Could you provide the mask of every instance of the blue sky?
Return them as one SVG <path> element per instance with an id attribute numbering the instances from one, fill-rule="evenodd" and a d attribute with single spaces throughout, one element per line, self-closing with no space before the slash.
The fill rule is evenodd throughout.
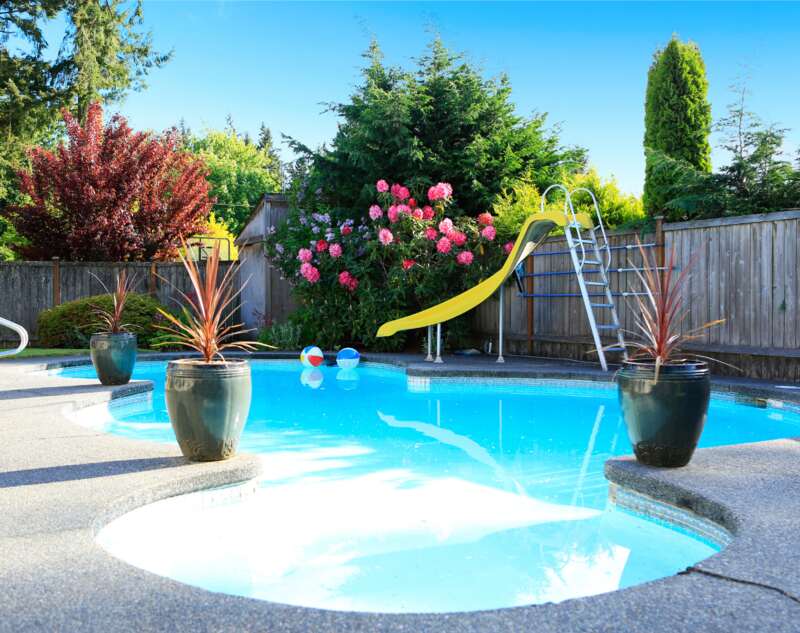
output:
<path id="1" fill-rule="evenodd" d="M 374 35 L 384 50 L 387 63 L 406 65 L 423 53 L 433 34 L 438 33 L 449 48 L 463 52 L 488 75 L 508 73 L 519 114 L 547 111 L 551 122 L 560 124 L 564 142 L 588 147 L 591 163 L 605 176 L 615 175 L 623 189 L 640 194 L 643 180 L 643 102 L 647 71 L 654 50 L 675 34 L 699 43 L 706 63 L 714 118 L 721 116 L 732 97 L 728 89 L 739 74 L 748 73 L 753 96 L 749 107 L 767 121 L 790 127 L 788 148 L 794 151 L 800 144 L 800 3 L 608 3 L 604 2 L 504 3 L 231 2 L 145 1 L 145 21 L 159 50 L 174 49 L 174 60 L 149 78 L 149 90 L 129 96 L 119 107 L 135 127 L 161 129 L 174 125 L 182 116 L 195 131 L 222 126 L 230 113 L 239 129 L 256 133 L 261 120 L 271 127 L 276 138 L 284 132 L 314 147 L 330 139 L 336 131 L 336 117 L 322 112 L 321 102 L 345 100 L 359 80 L 360 56 Z M 723 156 L 715 150 L 715 165 Z"/>

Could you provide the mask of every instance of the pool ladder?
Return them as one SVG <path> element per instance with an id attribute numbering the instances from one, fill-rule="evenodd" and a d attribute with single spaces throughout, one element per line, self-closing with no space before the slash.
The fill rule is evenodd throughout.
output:
<path id="1" fill-rule="evenodd" d="M 544 212 L 547 194 L 553 187 L 563 191 L 565 195 L 564 207 L 568 220 L 565 230 L 565 235 L 571 259 L 576 275 L 581 296 L 588 319 L 594 343 L 602 369 L 607 372 L 606 351 L 622 352 L 623 358 L 627 359 L 626 346 L 617 310 L 608 280 L 608 272 L 611 262 L 611 252 L 596 196 L 587 188 L 577 188 L 570 192 L 564 185 L 551 185 L 541 196 L 541 208 Z M 588 228 L 581 226 L 577 219 L 572 200 L 572 195 L 582 191 L 590 196 L 593 203 L 597 225 Z M 601 338 L 601 332 L 615 334 L 617 340 L 616 344 L 604 347 Z M 589 280 L 585 275 L 592 275 Z"/>

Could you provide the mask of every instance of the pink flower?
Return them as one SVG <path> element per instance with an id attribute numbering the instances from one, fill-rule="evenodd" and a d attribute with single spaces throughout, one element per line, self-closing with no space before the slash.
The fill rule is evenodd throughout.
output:
<path id="1" fill-rule="evenodd" d="M 408 200 L 408 204 L 411 208 L 415 208 L 417 205 L 417 203 L 415 199 L 413 198 L 409 198 Z"/>
<path id="2" fill-rule="evenodd" d="M 348 271 L 344 271 L 339 274 L 338 279 L 339 284 L 350 292 L 354 292 L 358 286 L 358 280 Z"/>
<path id="3" fill-rule="evenodd" d="M 399 204 L 401 205 L 397 205 L 397 209 L 398 213 L 403 214 L 410 214 L 411 210 L 410 207 L 404 204 Z"/>
<path id="4" fill-rule="evenodd" d="M 457 263 L 461 265 L 467 266 L 471 264 L 474 260 L 474 256 L 472 252 L 468 250 L 465 250 L 457 254 L 456 259 Z"/>
<path id="5" fill-rule="evenodd" d="M 376 186 L 376 190 L 381 193 L 385 193 L 389 190 L 389 186 L 387 182 L 382 179 L 377 181 Z"/>
<path id="6" fill-rule="evenodd" d="M 369 216 L 373 221 L 377 220 L 383 216 L 383 211 L 380 206 L 376 205 L 372 205 L 369 210 Z"/>
<path id="7" fill-rule="evenodd" d="M 353 230 L 351 225 L 342 225 L 340 229 L 341 234 L 344 236 L 351 234 Z"/>
<path id="8" fill-rule="evenodd" d="M 385 246 L 389 245 L 394 241 L 394 237 L 391 231 L 386 228 L 382 228 L 379 232 L 378 237 L 379 241 Z"/>
<path id="9" fill-rule="evenodd" d="M 398 221 L 399 215 L 398 209 L 396 205 L 393 205 L 388 208 L 387 215 L 391 223 L 395 223 Z"/>
<path id="10" fill-rule="evenodd" d="M 463 246 L 467 240 L 467 236 L 462 232 L 453 229 L 446 234 L 446 237 L 457 246 Z"/>
<path id="11" fill-rule="evenodd" d="M 456 256 L 456 260 L 458 264 L 466 266 L 470 265 L 473 261 L 474 257 L 471 251 L 466 250 L 461 252 Z"/>
<path id="12" fill-rule="evenodd" d="M 306 262 L 301 265 L 300 271 L 303 277 L 310 283 L 314 283 L 318 282 L 320 278 L 320 274 L 318 269 L 314 266 Z"/>
<path id="13" fill-rule="evenodd" d="M 407 271 L 408 270 L 413 267 L 416 263 L 414 259 L 404 259 L 402 263 L 402 265 L 403 269 Z"/>
<path id="14" fill-rule="evenodd" d="M 316 248 L 317 252 L 323 252 L 327 250 L 328 248 L 328 244 L 325 239 L 321 239 L 316 242 Z"/>
<path id="15" fill-rule="evenodd" d="M 312 250 L 305 248 L 301 248 L 298 252 L 297 259 L 301 262 L 306 263 L 311 261 L 313 257 Z"/>
<path id="16" fill-rule="evenodd" d="M 425 229 L 425 235 L 429 240 L 434 241 L 436 240 L 438 236 L 438 232 L 433 227 L 429 227 Z"/>
<path id="17" fill-rule="evenodd" d="M 514 243 L 512 242 L 507 242 L 503 247 L 506 254 L 510 254 L 514 247 Z"/>
<path id="18" fill-rule="evenodd" d="M 479 214 L 477 219 L 479 223 L 484 226 L 488 226 L 493 224 L 493 216 L 487 212 Z"/>
<path id="19" fill-rule="evenodd" d="M 405 187 L 399 184 L 393 184 L 391 188 L 391 192 L 394 197 L 398 200 L 405 200 L 409 198 L 410 194 L 409 190 Z"/>
<path id="20" fill-rule="evenodd" d="M 438 252 L 445 254 L 450 252 L 452 246 L 450 241 L 447 237 L 443 237 L 438 240 L 436 247 Z"/>
<path id="21" fill-rule="evenodd" d="M 352 293 L 357 289 L 359 283 L 357 278 L 349 273 L 348 271 L 345 271 L 339 275 L 339 283 Z"/>
<path id="22" fill-rule="evenodd" d="M 449 232 L 453 230 L 453 223 L 451 219 L 446 218 L 440 222 L 438 226 L 440 232 L 445 235 Z"/>
<path id="23" fill-rule="evenodd" d="M 490 224 L 484 227 L 481 232 L 482 237 L 490 241 L 494 240 L 496 236 L 496 229 Z"/>
<path id="24" fill-rule="evenodd" d="M 342 246 L 336 243 L 332 243 L 329 248 L 329 253 L 332 258 L 339 258 L 342 254 Z"/>
<path id="25" fill-rule="evenodd" d="M 452 195 L 452 186 L 448 183 L 439 183 L 429 188 L 428 193 L 428 197 L 430 201 L 443 200 L 449 199 Z"/>
<path id="26" fill-rule="evenodd" d="M 413 218 L 418 220 L 422 220 L 424 216 L 423 214 L 423 210 L 419 208 L 416 208 L 412 210 L 411 214 Z"/>
<path id="27" fill-rule="evenodd" d="M 423 219 L 428 220 L 430 220 L 434 218 L 435 213 L 432 207 L 428 205 L 427 205 L 422 208 L 423 214 Z"/>

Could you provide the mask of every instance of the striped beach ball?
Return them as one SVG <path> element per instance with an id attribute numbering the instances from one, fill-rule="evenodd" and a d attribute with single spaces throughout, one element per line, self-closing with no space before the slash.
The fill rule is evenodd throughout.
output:
<path id="1" fill-rule="evenodd" d="M 360 353 L 355 349 L 347 346 L 339 351 L 336 358 L 337 365 L 342 369 L 346 370 L 355 368 L 358 366 L 360 359 Z"/>
<path id="2" fill-rule="evenodd" d="M 318 367 L 324 362 L 324 355 L 318 346 L 310 345 L 303 349 L 300 355 L 300 359 L 303 365 L 307 367 Z"/>

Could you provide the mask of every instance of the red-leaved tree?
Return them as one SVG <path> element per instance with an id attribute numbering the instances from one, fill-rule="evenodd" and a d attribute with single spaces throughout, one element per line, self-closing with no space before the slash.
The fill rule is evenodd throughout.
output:
<path id="1" fill-rule="evenodd" d="M 90 106 L 84 127 L 67 111 L 63 112 L 68 139 L 54 151 L 36 147 L 30 152 L 32 171 L 20 173 L 20 190 L 30 198 L 30 203 L 7 208 L 4 214 L 28 243 L 19 247 L 20 254 L 29 259 L 48 259 L 55 256 L 75 261 L 121 261 L 163 259 L 174 255 L 182 237 L 202 232 L 213 203 L 206 178 L 207 171 L 203 162 L 177 149 L 177 138 L 169 133 L 162 136 L 133 131 L 122 116 L 116 115 L 104 126 L 101 104 L 95 103 Z"/>

